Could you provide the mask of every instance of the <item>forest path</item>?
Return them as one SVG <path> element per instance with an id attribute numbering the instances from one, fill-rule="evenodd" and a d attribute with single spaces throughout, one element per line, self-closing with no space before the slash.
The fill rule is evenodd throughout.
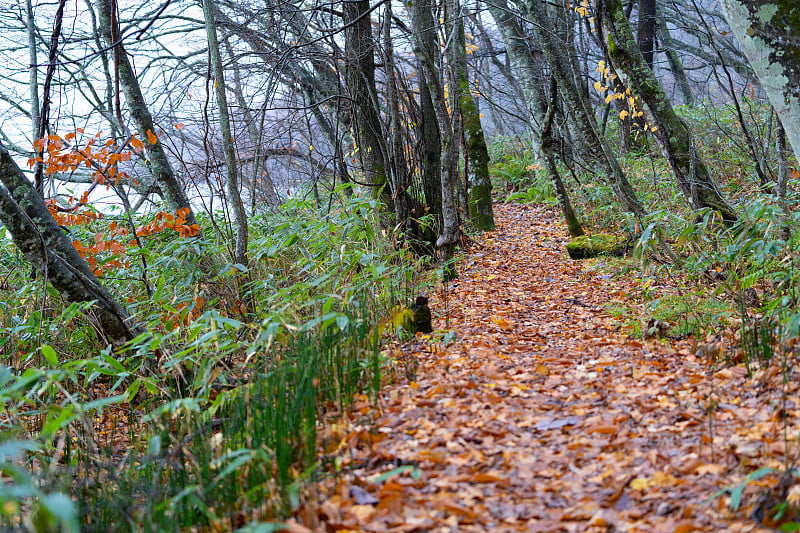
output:
<path id="1" fill-rule="evenodd" d="M 688 353 L 688 348 L 653 340 L 635 340 L 614 332 L 618 328 L 602 306 L 622 297 L 629 281 L 613 279 L 589 263 L 572 261 L 565 255 L 566 232 L 555 212 L 538 206 L 500 205 L 496 207 L 497 230 L 483 235 L 461 258 L 458 280 L 450 284 L 446 302 L 442 292 L 431 297 L 437 328 L 454 331 L 457 339 L 445 348 L 405 354 L 419 365 L 410 383 L 401 375 L 384 389 L 379 412 L 361 411 L 373 419 L 351 434 L 351 474 L 323 504 L 321 514 L 327 530 L 392 531 L 753 531 L 756 527 L 743 510 L 733 514 L 717 500 L 703 505 L 703 500 L 730 482 L 735 466 L 753 458 L 751 441 L 733 434 L 762 420 L 763 432 L 771 431 L 758 409 L 732 403 L 743 376 L 737 366 L 712 373 L 707 363 Z M 714 423 L 714 464 L 705 407 L 713 388 L 718 397 Z M 751 486 L 744 494 L 751 497 L 757 489 Z"/>

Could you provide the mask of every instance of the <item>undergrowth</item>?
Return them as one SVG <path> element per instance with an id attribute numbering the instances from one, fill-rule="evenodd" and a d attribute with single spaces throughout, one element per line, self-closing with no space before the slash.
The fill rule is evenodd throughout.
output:
<path id="1" fill-rule="evenodd" d="M 694 337 L 702 344 L 724 334 L 733 337 L 721 358 L 730 362 L 763 362 L 782 349 L 791 349 L 800 329 L 800 313 L 795 311 L 799 278 L 794 250 L 799 246 L 796 231 L 800 224 L 795 207 L 800 201 L 800 175 L 795 168 L 789 181 L 787 198 L 779 199 L 771 189 L 758 182 L 747 146 L 737 140 L 744 138 L 733 107 L 710 105 L 677 109 L 695 135 L 700 153 L 721 190 L 736 207 L 741 217 L 732 227 L 726 227 L 709 211 L 690 211 L 653 139 L 637 137 L 633 148 L 619 159 L 649 215 L 638 222 L 620 211 L 603 176 L 577 164 L 571 170 L 562 163 L 559 169 L 581 223 L 588 233 L 613 231 L 637 242 L 637 253 L 626 259 L 602 258 L 607 276 L 629 271 L 635 279 L 635 289 L 608 308 L 628 334 L 636 337 L 657 336 L 675 339 Z M 493 178 L 503 200 L 554 205 L 548 175 L 537 165 L 531 143 L 524 137 L 497 138 L 491 147 Z M 771 139 L 757 139 L 765 148 L 762 155 L 767 173 L 775 180 L 778 164 L 769 108 L 744 101 L 749 107 L 747 128 Z M 617 121 L 609 121 L 608 135 L 612 145 L 617 142 Z"/>
<path id="2" fill-rule="evenodd" d="M 354 403 L 375 399 L 385 361 L 381 351 L 383 329 L 377 320 L 408 299 L 415 278 L 414 263 L 406 251 L 394 249 L 377 219 L 375 203 L 356 198 L 343 200 L 332 209 L 319 209 L 302 200 L 291 200 L 278 211 L 252 218 L 248 267 L 228 261 L 224 242 L 204 242 L 167 233 L 152 234 L 119 268 L 105 274 L 103 281 L 148 330 L 117 353 L 98 342 L 84 304 L 65 305 L 51 288 L 28 277 L 29 267 L 5 238 L 0 238 L 0 326 L 7 334 L 0 338 L 0 476 L 0 521 L 6 529 L 85 531 L 179 531 L 190 527 L 229 530 L 277 523 L 315 501 L 316 483 L 336 474 L 342 435 L 337 422 Z M 109 228 L 113 215 L 72 230 L 76 239 Z M 207 218 L 200 222 L 209 228 L 214 221 Z"/>

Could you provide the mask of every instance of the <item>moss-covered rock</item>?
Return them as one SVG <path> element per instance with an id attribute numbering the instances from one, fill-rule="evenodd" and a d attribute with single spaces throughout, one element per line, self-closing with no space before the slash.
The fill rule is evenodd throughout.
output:
<path id="1" fill-rule="evenodd" d="M 594 257 L 600 255 L 621 256 L 625 253 L 627 246 L 627 239 L 616 236 L 607 234 L 595 234 L 591 235 L 585 235 L 577 237 L 567 244 L 567 249 L 569 256 L 573 259 L 584 259 Z"/>

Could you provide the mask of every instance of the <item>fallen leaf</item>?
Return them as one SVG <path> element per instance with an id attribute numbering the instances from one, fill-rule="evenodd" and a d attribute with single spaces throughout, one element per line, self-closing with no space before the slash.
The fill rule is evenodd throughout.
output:
<path id="1" fill-rule="evenodd" d="M 587 434 L 598 433 L 612 435 L 617 433 L 619 427 L 612 425 L 597 425 L 589 427 L 585 430 Z"/>
<path id="2" fill-rule="evenodd" d="M 473 476 L 472 481 L 479 483 L 492 483 L 502 481 L 503 478 L 497 475 L 493 474 L 484 473 L 480 473 Z"/>
<path id="3" fill-rule="evenodd" d="M 566 426 L 571 426 L 579 424 L 580 419 L 576 417 L 566 417 L 561 419 L 547 419 L 540 421 L 533 426 L 536 429 L 540 431 L 545 431 L 553 429 L 559 429 Z"/>
<path id="4" fill-rule="evenodd" d="M 351 486 L 349 489 L 349 494 L 351 498 L 355 501 L 357 505 L 377 504 L 380 500 L 362 488 L 357 486 Z"/>
<path id="5" fill-rule="evenodd" d="M 286 520 L 285 525 L 284 531 L 291 533 L 312 533 L 312 530 L 303 525 L 299 523 L 295 520 L 290 518 L 291 519 Z"/>

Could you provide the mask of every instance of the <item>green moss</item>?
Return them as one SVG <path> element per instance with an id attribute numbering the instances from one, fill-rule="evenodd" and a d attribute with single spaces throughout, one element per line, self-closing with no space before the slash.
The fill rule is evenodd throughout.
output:
<path id="1" fill-rule="evenodd" d="M 603 255 L 620 256 L 624 255 L 627 246 L 627 240 L 617 236 L 599 233 L 597 234 L 579 236 L 567 244 L 567 252 L 572 259 L 584 259 Z"/>
<path id="2" fill-rule="evenodd" d="M 469 191 L 469 207 L 470 221 L 474 224 L 475 228 L 481 231 L 489 231 L 494 229 L 495 225 L 491 208 L 491 189 L 489 185 L 483 184 L 471 187 Z"/>
<path id="3" fill-rule="evenodd" d="M 466 148 L 468 154 L 470 175 L 469 180 L 469 210 L 470 220 L 478 231 L 489 231 L 495 228 L 493 213 L 491 191 L 491 181 L 489 171 L 489 157 L 484 135 L 475 103 L 470 92 L 466 79 L 461 79 L 459 83 L 461 95 L 460 99 Z"/>

